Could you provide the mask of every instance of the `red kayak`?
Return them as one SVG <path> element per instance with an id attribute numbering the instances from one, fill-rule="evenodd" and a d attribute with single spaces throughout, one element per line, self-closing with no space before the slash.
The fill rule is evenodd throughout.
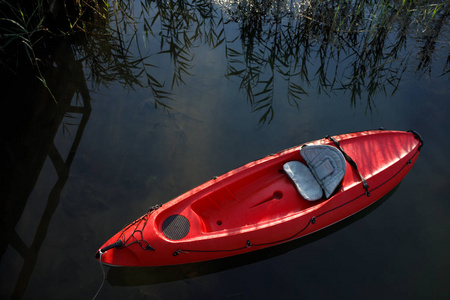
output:
<path id="1" fill-rule="evenodd" d="M 253 251 L 297 239 L 323 229 L 352 215 L 371 205 L 399 184 L 417 160 L 423 141 L 416 132 L 373 130 L 328 137 L 288 149 L 247 164 L 209 181 L 160 206 L 154 206 L 145 214 L 118 232 L 99 249 L 96 256 L 101 262 L 113 266 L 157 266 L 183 264 L 217 259 Z"/>

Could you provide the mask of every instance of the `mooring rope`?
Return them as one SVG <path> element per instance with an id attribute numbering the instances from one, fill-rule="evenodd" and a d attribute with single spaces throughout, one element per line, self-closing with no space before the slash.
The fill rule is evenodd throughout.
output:
<path id="1" fill-rule="evenodd" d="M 106 274 L 105 272 L 103 263 L 101 261 L 102 256 L 104 252 L 100 251 L 99 253 L 100 257 L 99 258 L 99 262 L 101 266 L 103 277 L 102 282 L 99 288 L 96 293 L 92 299 L 95 300 L 101 290 L 103 286 L 105 281 L 106 281 Z"/>

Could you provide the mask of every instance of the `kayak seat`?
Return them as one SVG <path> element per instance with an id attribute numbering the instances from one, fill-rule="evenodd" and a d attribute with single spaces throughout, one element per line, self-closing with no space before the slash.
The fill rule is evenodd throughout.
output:
<path id="1" fill-rule="evenodd" d="M 284 164 L 283 167 L 284 170 L 291 179 L 299 193 L 303 196 L 302 197 L 309 201 L 314 201 L 320 199 L 323 195 L 323 191 L 321 187 L 308 167 L 304 164 L 298 161 L 291 161 Z"/>
<path id="2" fill-rule="evenodd" d="M 299 193 L 307 200 L 312 201 L 318 200 L 325 196 L 325 200 L 329 198 L 341 183 L 346 171 L 346 162 L 344 156 L 337 148 L 326 145 L 313 145 L 303 147 L 300 151 L 301 156 L 305 159 L 306 165 L 298 161 L 291 161 L 284 164 L 283 168 L 294 184 Z"/>

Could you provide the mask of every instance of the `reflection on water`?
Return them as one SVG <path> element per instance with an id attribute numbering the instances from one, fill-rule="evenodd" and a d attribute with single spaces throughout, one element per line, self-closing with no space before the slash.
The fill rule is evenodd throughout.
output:
<path id="1" fill-rule="evenodd" d="M 449 61 L 441 65 L 433 65 L 433 58 L 442 62 L 449 53 L 448 34 L 450 7 L 449 1 L 400 1 L 393 3 L 389 1 L 295 1 L 215 0 L 213 6 L 207 1 L 142 1 L 140 17 L 132 23 L 134 28 L 142 31 L 145 36 L 133 34 L 130 40 L 135 40 L 141 53 L 143 45 L 150 50 L 148 64 L 144 58 L 141 66 L 133 66 L 142 76 L 152 91 L 156 106 L 161 105 L 168 108 L 172 89 L 185 84 L 186 77 L 195 75 L 195 48 L 206 45 L 212 50 L 223 49 L 227 65 L 225 76 L 228 80 L 239 79 L 241 91 L 246 97 L 253 111 L 260 115 L 260 123 L 270 122 L 274 117 L 274 97 L 282 95 L 293 106 L 300 107 L 302 102 L 312 91 L 331 95 L 340 91 L 347 93 L 353 106 L 363 99 L 369 111 L 377 94 L 395 94 L 405 71 L 415 71 L 420 75 L 425 74 L 445 75 L 450 71 Z M 167 67 L 169 61 L 172 68 L 170 84 L 164 84 L 164 79 L 155 67 Z M 121 28 L 130 30 L 130 24 L 122 16 Z M 133 61 L 129 59 L 122 61 L 119 65 Z M 95 70 L 91 68 L 92 77 L 96 77 Z M 116 30 L 116 36 L 122 41 L 121 35 Z M 125 14 L 121 9 L 114 14 Z M 132 41 L 127 41 L 125 50 Z"/>
<path id="2" fill-rule="evenodd" d="M 301 107 L 301 100 L 308 98 L 311 93 L 325 93 L 331 96 L 340 92 L 348 93 L 352 106 L 360 101 L 365 103 L 369 111 L 377 94 L 395 94 L 405 72 L 413 71 L 420 75 L 432 76 L 447 75 L 450 71 L 449 27 L 450 5 L 448 1 L 366 1 L 278 0 L 274 1 L 240 0 L 157 1 L 145 0 L 136 3 L 125 0 L 120 0 L 109 6 L 100 5 L 90 13 L 94 16 L 82 23 L 82 32 L 75 35 L 72 46 L 77 58 L 83 61 L 86 75 L 94 89 L 117 82 L 127 89 L 146 88 L 151 95 L 154 105 L 166 109 L 174 108 L 173 93 L 186 82 L 187 77 L 195 76 L 196 49 L 205 45 L 212 51 L 221 51 L 226 64 L 225 78 L 240 81 L 239 88 L 251 106 L 251 110 L 259 115 L 261 123 L 271 122 L 275 114 L 275 96 L 282 98 L 295 107 Z"/>
<path id="3" fill-rule="evenodd" d="M 417 71 L 432 73 L 431 55 L 447 55 L 449 50 L 444 27 L 449 25 L 450 6 L 448 2 L 432 4 L 427 3 L 380 1 L 236 1 L 216 0 L 231 21 L 239 23 L 241 35 L 239 39 L 227 39 L 226 48 L 229 62 L 227 76 L 241 78 L 241 88 L 245 91 L 254 111 L 262 111 L 261 122 L 272 120 L 274 116 L 273 103 L 275 88 L 279 94 L 284 88 L 276 87 L 278 77 L 288 83 L 284 93 L 287 100 L 298 107 L 302 98 L 308 97 L 308 89 L 315 86 L 319 92 L 332 93 L 339 90 L 349 93 L 352 105 L 361 99 L 367 99 L 367 106 L 370 110 L 375 95 L 379 93 L 395 93 L 409 64 L 416 66 Z M 450 71 L 447 63 L 442 69 L 439 65 L 437 72 L 444 74 Z"/>

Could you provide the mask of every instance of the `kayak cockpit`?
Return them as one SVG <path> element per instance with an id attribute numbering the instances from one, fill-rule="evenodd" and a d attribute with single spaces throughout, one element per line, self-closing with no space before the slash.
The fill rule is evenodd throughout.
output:
<path id="1" fill-rule="evenodd" d="M 224 230 L 232 230 L 250 225 L 253 226 L 269 221 L 279 219 L 291 214 L 310 208 L 318 203 L 304 200 L 298 193 L 289 179 L 285 174 L 277 172 L 277 174 L 271 178 L 267 177 L 249 186 L 248 189 L 241 189 L 237 186 L 227 186 L 215 191 L 207 196 L 196 201 L 191 206 L 192 211 L 196 213 L 202 224 L 202 232 L 212 232 Z"/>
<path id="2" fill-rule="evenodd" d="M 346 171 L 346 162 L 341 152 L 334 147 L 326 145 L 309 145 L 301 148 L 284 157 L 272 161 L 258 169 L 253 167 L 251 170 L 235 176 L 239 178 L 230 182 L 214 184 L 201 191 L 201 194 L 193 194 L 189 205 L 177 209 L 177 206 L 159 218 L 158 222 L 165 236 L 172 240 L 195 237 L 203 233 L 211 233 L 225 230 L 230 231 L 240 230 L 248 226 L 260 226 L 264 223 L 277 221 L 291 215 L 305 213 L 312 210 L 314 206 L 320 207 L 322 203 L 332 195 L 341 183 Z M 169 232 L 170 226 L 184 229 L 182 237 L 174 238 Z M 177 224 L 168 226 L 167 224 Z M 189 224 L 191 229 L 187 229 Z"/>
<path id="3" fill-rule="evenodd" d="M 283 161 L 248 176 L 243 180 L 234 182 L 214 191 L 206 196 L 195 201 L 190 208 L 196 213 L 202 223 L 202 232 L 209 232 L 234 229 L 245 226 L 258 224 L 279 219 L 292 214 L 307 210 L 322 201 L 314 203 L 310 201 L 323 200 L 329 198 L 341 183 L 346 171 L 346 160 L 340 151 L 334 147 L 325 145 L 305 146 L 299 151 L 301 155 L 296 154 L 295 160 Z"/>

